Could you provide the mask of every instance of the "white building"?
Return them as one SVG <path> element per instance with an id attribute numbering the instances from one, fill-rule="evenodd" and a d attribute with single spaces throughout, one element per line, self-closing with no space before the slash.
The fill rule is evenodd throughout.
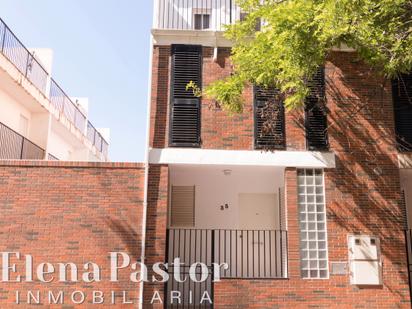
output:
<path id="1" fill-rule="evenodd" d="M 52 63 L 52 51 L 48 49 L 27 49 L 0 18 L 0 159 L 26 159 L 80 161 L 108 161 L 108 149 L 109 129 L 96 129 L 89 120 L 88 113 L 88 100 L 84 98 L 71 98 L 63 90 L 51 77 Z"/>

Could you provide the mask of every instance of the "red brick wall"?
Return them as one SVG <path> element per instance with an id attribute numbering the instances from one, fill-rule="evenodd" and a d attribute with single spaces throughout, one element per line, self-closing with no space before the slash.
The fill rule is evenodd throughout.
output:
<path id="1" fill-rule="evenodd" d="M 201 132 L 202 144 L 202 148 L 209 149 L 246 150 L 253 150 L 253 143 L 254 132 L 253 123 L 253 91 L 252 87 L 248 87 L 245 91 L 243 96 L 244 102 L 244 110 L 242 114 L 234 114 L 230 115 L 225 111 L 218 107 L 210 100 L 202 99 L 202 127 Z M 213 61 L 213 48 L 203 48 L 203 86 L 205 87 L 215 80 L 224 78 L 230 75 L 232 69 L 229 57 L 230 55 L 230 49 L 219 49 L 218 54 L 217 61 Z"/>
<path id="2" fill-rule="evenodd" d="M 150 130 L 150 146 L 156 148 L 165 148 L 168 144 L 168 133 L 167 129 L 168 125 L 168 112 L 170 88 L 170 84 L 169 80 L 170 76 L 170 56 L 171 50 L 170 46 L 155 46 L 153 52 L 152 75 L 151 101 L 150 122 L 151 123 Z"/>
<path id="3" fill-rule="evenodd" d="M 146 264 L 151 270 L 151 265 L 158 262 L 163 262 L 167 259 L 165 255 L 166 241 L 167 215 L 168 209 L 168 184 L 169 174 L 168 166 L 164 165 L 151 165 L 149 171 L 149 180 L 147 221 L 146 250 Z M 157 290 L 163 299 L 164 285 L 163 283 L 150 283 L 144 283 L 144 308 L 164 308 L 158 301 L 151 304 L 151 300 Z M 153 275 L 149 272 L 149 278 Z"/>
<path id="4" fill-rule="evenodd" d="M 231 115 L 216 107 L 214 103 L 209 100 L 202 99 L 201 122 L 202 126 L 201 130 L 202 148 L 209 149 L 253 150 L 253 92 L 251 86 L 245 91 L 244 98 L 245 102 L 244 113 Z M 168 147 L 168 121 L 170 85 L 170 47 L 166 46 L 155 46 L 153 54 L 152 79 L 152 86 L 150 140 L 150 145 L 155 148 L 163 148 Z M 217 62 L 213 60 L 213 48 L 203 48 L 203 62 L 202 77 L 204 86 L 219 78 L 223 78 L 230 75 L 231 69 L 231 65 L 229 59 L 230 49 L 219 49 Z"/>
<path id="5" fill-rule="evenodd" d="M 55 265 L 60 262 L 72 262 L 78 265 L 80 277 L 83 272 L 81 267 L 87 262 L 94 262 L 101 267 L 101 282 L 89 283 L 80 282 L 64 284 L 55 279 L 52 283 L 46 284 L 38 281 L 31 283 L 0 283 L 0 308 L 28 308 L 26 301 L 28 290 L 34 291 L 41 290 L 42 306 L 35 306 L 41 308 L 49 308 L 46 294 L 48 290 L 56 292 L 62 290 L 66 293 L 65 299 L 66 308 L 75 308 L 70 300 L 70 293 L 76 290 L 82 290 L 86 295 L 86 302 L 81 307 L 90 308 L 91 294 L 93 290 L 104 291 L 106 299 L 106 307 L 131 308 L 131 305 L 110 305 L 110 291 L 127 291 L 131 300 L 136 303 L 140 284 L 129 281 L 130 270 L 119 272 L 119 282 L 110 282 L 109 259 L 109 251 L 121 251 L 129 254 L 133 263 L 141 258 L 141 225 L 144 179 L 144 167 L 140 164 L 37 162 L 12 162 L 0 161 L 0 252 L 9 251 L 19 251 L 22 255 L 29 254 L 33 256 L 35 266 L 43 262 L 49 262 Z M 21 291 L 23 305 L 13 305 L 16 290 Z M 16 263 L 20 274 L 24 271 L 20 262 Z"/>
<path id="6" fill-rule="evenodd" d="M 403 230 L 405 226 L 405 215 L 401 205 L 399 171 L 397 164 L 397 154 L 394 142 L 394 127 L 390 83 L 383 85 L 383 80 L 366 66 L 357 60 L 355 54 L 347 53 L 333 53 L 326 65 L 328 106 L 330 113 L 328 120 L 331 149 L 336 153 L 337 167 L 325 172 L 329 261 L 348 261 L 347 236 L 351 233 L 374 235 L 380 238 L 383 262 L 383 285 L 379 287 L 370 287 L 360 288 L 350 285 L 348 276 L 331 275 L 329 280 L 301 280 L 300 274 L 298 221 L 296 194 L 296 172 L 292 169 L 287 170 L 285 176 L 287 200 L 289 247 L 289 280 L 225 280 L 215 285 L 215 300 L 218 307 L 231 308 L 264 308 L 315 307 L 328 308 L 333 307 L 354 308 L 410 308 L 405 244 Z M 288 122 L 289 126 L 294 126 L 295 131 L 287 131 L 288 138 L 304 145 L 303 135 L 299 133 L 299 124 Z"/>

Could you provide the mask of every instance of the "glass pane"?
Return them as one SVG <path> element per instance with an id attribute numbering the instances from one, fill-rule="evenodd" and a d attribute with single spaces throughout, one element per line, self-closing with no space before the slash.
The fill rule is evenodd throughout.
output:
<path id="1" fill-rule="evenodd" d="M 210 27 L 210 15 L 203 15 L 203 29 L 209 29 Z"/>
<path id="2" fill-rule="evenodd" d="M 202 28 L 202 15 L 200 14 L 195 14 L 194 18 L 195 22 L 195 30 L 201 30 Z"/>
<path id="3" fill-rule="evenodd" d="M 328 272 L 326 226 L 325 219 L 326 221 L 325 206 L 324 187 L 323 170 L 301 169 L 298 172 L 298 197 L 300 236 L 301 260 L 301 273 L 303 278 L 327 278 Z"/>

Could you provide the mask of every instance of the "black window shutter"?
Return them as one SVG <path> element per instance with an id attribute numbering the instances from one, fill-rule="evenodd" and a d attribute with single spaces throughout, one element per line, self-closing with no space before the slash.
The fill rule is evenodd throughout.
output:
<path id="1" fill-rule="evenodd" d="M 199 87 L 201 87 L 202 50 L 201 46 L 179 45 L 172 45 L 172 71 L 171 102 L 170 125 L 169 134 L 170 142 L 170 146 L 179 147 L 200 147 L 200 121 L 201 103 L 200 98 L 195 97 L 192 90 L 186 90 L 187 84 L 192 81 Z"/>
<path id="2" fill-rule="evenodd" d="M 283 102 L 279 98 L 279 91 L 273 88 L 266 89 L 259 86 L 254 86 L 254 131 L 255 149 L 285 149 L 286 140 L 285 139 L 285 114 Z M 267 132 L 265 132 L 264 127 L 265 122 L 267 121 L 265 117 L 267 113 L 263 111 L 268 108 L 268 104 L 274 104 L 273 109 L 271 108 L 272 113 L 268 113 L 276 118 L 272 128 Z"/>
<path id="3" fill-rule="evenodd" d="M 402 74 L 399 78 L 392 81 L 392 88 L 394 108 L 395 120 L 396 139 L 399 152 L 400 151 L 412 151 L 412 73 L 408 74 Z"/>
<path id="4" fill-rule="evenodd" d="M 310 93 L 306 99 L 305 104 L 305 118 L 306 140 L 308 150 L 327 150 L 329 147 L 327 127 L 327 112 L 325 104 L 325 71 L 322 66 L 317 72 L 309 84 L 310 89 Z"/>

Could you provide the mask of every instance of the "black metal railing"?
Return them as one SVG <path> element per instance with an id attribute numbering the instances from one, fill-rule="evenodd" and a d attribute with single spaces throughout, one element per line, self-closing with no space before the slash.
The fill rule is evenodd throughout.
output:
<path id="1" fill-rule="evenodd" d="M 221 274 L 221 278 L 286 278 L 287 274 L 287 231 L 281 230 L 231 230 L 223 229 L 215 230 L 193 229 L 170 229 L 168 233 L 169 239 L 169 257 L 180 257 L 182 262 L 186 262 L 190 264 L 195 262 L 214 263 L 227 263 L 229 268 Z M 209 254 L 213 251 L 214 255 L 214 261 L 210 260 L 211 256 L 204 254 Z"/>
<path id="2" fill-rule="evenodd" d="M 86 117 L 80 110 L 72 101 L 66 94 L 58 84 L 51 78 L 50 93 L 50 100 L 54 107 L 59 110 L 60 113 L 64 114 L 67 119 L 76 126 L 76 128 L 83 132 L 85 131 Z"/>
<path id="3" fill-rule="evenodd" d="M 59 161 L 59 159 L 55 156 L 49 153 L 48 156 L 48 160 L 51 161 Z"/>
<path id="4" fill-rule="evenodd" d="M 407 254 L 408 272 L 409 281 L 410 295 L 412 299 L 412 229 L 409 229 L 405 231 L 406 245 Z M 412 300 L 411 298 L 411 302 L 412 304 Z"/>
<path id="5" fill-rule="evenodd" d="M 156 0 L 156 11 L 154 29 L 161 29 L 186 30 L 204 30 L 223 31 L 225 26 L 233 23 L 240 18 L 241 13 L 240 9 L 235 0 Z"/>
<path id="6" fill-rule="evenodd" d="M 86 126 L 87 118 L 77 105 L 69 97 L 53 79 L 37 59 L 34 53 L 29 52 L 29 51 L 14 34 L 0 17 L 0 51 L 38 90 L 42 92 L 44 96 L 48 97 L 53 106 L 83 133 L 89 135 L 86 131 Z M 107 158 L 108 144 L 99 132 L 95 133 L 100 137 L 89 139 L 97 149 L 103 153 Z M 50 80 L 50 88 L 47 92 L 48 84 Z"/>
<path id="7" fill-rule="evenodd" d="M 34 54 L 29 52 L 29 51 L 13 33 L 5 23 L 0 18 L 0 40 L 1 52 L 23 75 L 39 90 L 44 94 L 46 93 L 48 78 L 48 73 L 36 58 Z"/>
<path id="8" fill-rule="evenodd" d="M 87 136 L 88 138 L 97 149 L 107 157 L 108 153 L 108 144 L 102 136 L 89 121 L 87 124 Z"/>
<path id="9" fill-rule="evenodd" d="M 213 263 L 229 265 L 227 269 L 221 269 L 220 278 L 253 279 L 280 279 L 287 278 L 287 231 L 281 230 L 236 230 L 220 229 L 216 230 L 202 229 L 167 229 L 167 261 L 169 265 L 168 269 L 171 279 L 166 285 L 166 291 L 181 291 L 182 306 L 197 305 L 205 291 L 210 295 L 213 295 Z M 184 264 L 180 268 L 182 275 L 188 274 L 190 265 L 201 262 L 207 266 L 207 280 L 201 283 L 194 283 L 189 280 L 183 283 L 175 282 L 173 278 L 174 268 L 170 266 L 176 257 Z M 192 291 L 190 298 L 187 291 Z M 174 303 L 166 302 L 170 305 L 177 305 Z M 197 274 L 200 278 L 201 271 Z"/>
<path id="10" fill-rule="evenodd" d="M 23 136 L 0 122 L 0 159 L 16 159 L 39 160 L 43 160 L 45 156 L 45 150 L 40 147 L 29 140 Z"/>

